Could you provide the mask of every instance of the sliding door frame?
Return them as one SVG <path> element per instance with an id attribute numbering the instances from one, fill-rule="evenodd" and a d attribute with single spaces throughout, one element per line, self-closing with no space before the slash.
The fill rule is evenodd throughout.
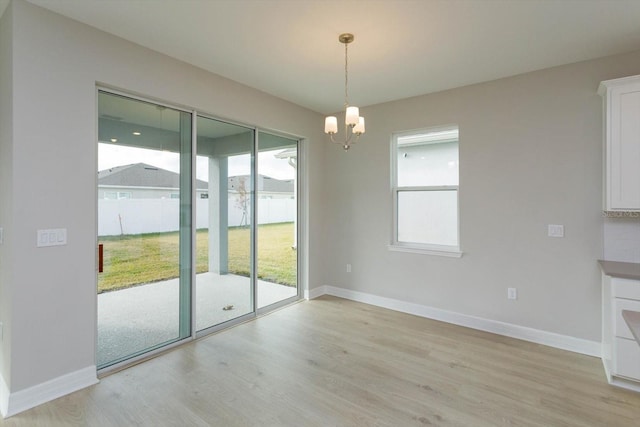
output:
<path id="1" fill-rule="evenodd" d="M 247 124 L 194 109 L 181 106 L 150 96 L 145 96 L 103 84 L 96 84 L 95 93 L 96 107 L 95 140 L 98 144 L 98 96 L 100 92 L 120 96 L 169 108 L 192 115 L 191 132 L 190 204 L 191 236 L 189 260 L 190 264 L 190 305 L 189 309 L 190 323 L 190 335 L 130 358 L 99 369 L 98 373 L 100 377 L 152 358 L 173 348 L 194 340 L 247 321 L 282 307 L 299 301 L 308 296 L 308 251 L 309 247 L 308 234 L 308 168 L 307 162 L 308 140 L 300 136 Z M 251 262 L 252 312 L 200 331 L 196 331 L 196 228 L 196 212 L 195 206 L 196 194 L 197 120 L 198 116 L 254 130 L 254 139 L 251 156 L 252 183 Z M 259 136 L 261 132 L 279 136 L 296 141 L 298 166 L 296 172 L 297 187 L 296 192 L 297 238 L 296 295 L 259 309 L 257 305 L 257 227 L 258 202 L 257 195 L 258 172 L 257 157 L 259 150 Z M 95 183 L 96 223 L 94 245 L 97 249 L 98 238 L 97 173 Z M 96 149 L 95 162 L 95 169 L 98 170 L 98 153 Z M 97 292 L 96 295 L 96 310 L 95 325 L 97 333 Z M 95 352 L 97 362 L 97 334 L 96 332 Z M 96 255 L 96 273 L 98 259 Z M 95 285 L 97 290 L 97 273 Z"/>

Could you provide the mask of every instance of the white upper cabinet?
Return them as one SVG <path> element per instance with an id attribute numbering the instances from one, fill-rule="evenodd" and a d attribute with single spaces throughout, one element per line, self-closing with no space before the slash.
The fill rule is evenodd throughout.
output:
<path id="1" fill-rule="evenodd" d="M 604 99 L 605 122 L 604 127 L 605 148 L 604 169 L 604 211 L 640 211 L 640 76 L 628 77 L 601 82 L 598 92 Z"/>

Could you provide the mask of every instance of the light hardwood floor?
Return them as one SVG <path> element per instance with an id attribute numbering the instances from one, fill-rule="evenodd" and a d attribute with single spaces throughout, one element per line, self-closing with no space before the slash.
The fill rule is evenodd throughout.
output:
<path id="1" fill-rule="evenodd" d="M 321 298 L 293 305 L 264 317 L 184 346 L 139 365 L 103 378 L 99 384 L 2 421 L 1 426 L 131 426 L 135 425 L 152 426 L 410 426 L 414 425 L 461 426 L 640 426 L 640 394 L 608 386 L 599 359 L 332 297 Z"/>

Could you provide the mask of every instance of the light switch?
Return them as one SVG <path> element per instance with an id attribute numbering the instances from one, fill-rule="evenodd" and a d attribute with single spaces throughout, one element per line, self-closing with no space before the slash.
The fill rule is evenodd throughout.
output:
<path id="1" fill-rule="evenodd" d="M 52 246 L 67 245 L 67 228 L 62 228 L 60 229 L 51 229 L 37 230 L 37 247 L 47 247 Z"/>
<path id="2" fill-rule="evenodd" d="M 551 237 L 564 237 L 564 227 L 563 225 L 549 224 L 548 227 L 548 236 Z"/>

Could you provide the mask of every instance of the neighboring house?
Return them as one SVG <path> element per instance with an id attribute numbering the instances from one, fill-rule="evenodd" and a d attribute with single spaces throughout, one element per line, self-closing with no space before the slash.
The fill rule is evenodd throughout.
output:
<path id="1" fill-rule="evenodd" d="M 100 236 L 178 231 L 179 227 L 179 174 L 168 170 L 144 163 L 137 163 L 106 169 L 98 172 L 98 232 Z M 296 212 L 295 185 L 294 180 L 280 180 L 259 174 L 257 182 L 259 203 L 258 224 L 277 223 L 295 221 Z M 250 175 L 229 176 L 227 190 L 228 206 L 226 222 L 228 226 L 244 226 L 250 223 Z M 209 228 L 209 219 L 210 206 L 213 200 L 209 200 L 209 183 L 202 180 L 196 180 L 196 225 L 199 230 Z"/>
<path id="2" fill-rule="evenodd" d="M 110 200 L 127 199 L 179 199 L 179 174 L 171 171 L 143 163 L 133 164 L 113 167 L 98 172 L 98 198 Z M 208 190 L 208 183 L 201 180 L 196 180 L 196 193 L 198 198 L 205 198 Z"/>
<path id="3" fill-rule="evenodd" d="M 108 200 L 131 199 L 174 199 L 179 198 L 179 174 L 174 172 L 144 163 L 133 164 L 113 167 L 98 172 L 98 198 Z M 279 199 L 283 198 L 290 199 L 294 198 L 294 180 L 279 180 L 268 176 L 258 175 L 258 197 L 264 199 Z M 249 190 L 250 175 L 229 176 L 228 187 L 230 193 L 236 193 Z M 208 182 L 201 180 L 196 180 L 196 190 L 197 198 L 206 199 L 208 195 Z"/>
<path id="4" fill-rule="evenodd" d="M 280 180 L 267 176 L 259 175 L 257 181 L 258 198 L 263 199 L 278 199 L 285 198 L 290 199 L 294 198 L 294 180 Z M 241 192 L 246 191 L 250 188 L 249 183 L 251 178 L 250 175 L 229 176 L 228 185 L 229 192 Z"/>

